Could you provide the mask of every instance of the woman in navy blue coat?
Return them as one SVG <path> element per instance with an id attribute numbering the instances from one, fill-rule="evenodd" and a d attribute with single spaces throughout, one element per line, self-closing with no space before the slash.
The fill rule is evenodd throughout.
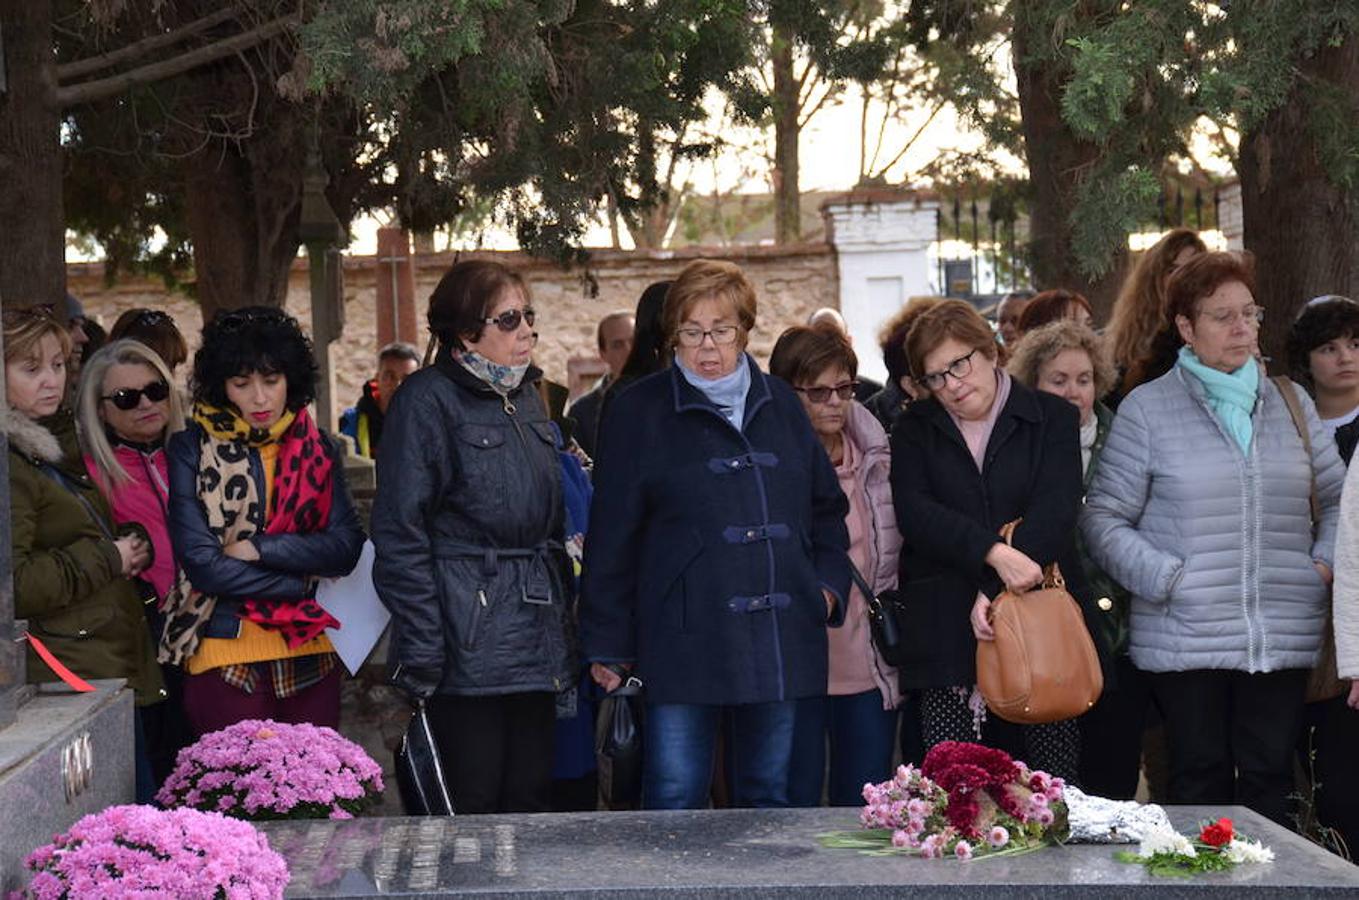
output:
<path id="1" fill-rule="evenodd" d="M 686 267 L 667 295 L 662 321 L 673 345 L 674 365 L 631 386 L 612 403 L 604 422 L 586 550 L 581 619 L 582 642 L 597 682 L 612 691 L 622 670 L 642 678 L 647 698 L 643 799 L 647 808 L 696 808 L 707 804 L 717 732 L 724 715 L 729 726 L 729 774 L 736 806 L 786 806 L 795 698 L 825 694 L 827 683 L 826 623 L 840 624 L 848 589 L 846 498 L 798 400 L 787 384 L 765 376 L 743 350 L 755 320 L 755 291 L 737 266 L 729 263 L 699 260 Z"/>

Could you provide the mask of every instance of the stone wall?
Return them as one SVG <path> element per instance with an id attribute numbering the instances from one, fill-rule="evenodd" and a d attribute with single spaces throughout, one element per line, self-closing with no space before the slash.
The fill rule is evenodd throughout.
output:
<path id="1" fill-rule="evenodd" d="M 529 282 L 539 317 L 540 343 L 536 357 L 550 379 L 568 383 L 568 361 L 595 357 L 595 326 L 601 316 L 616 309 L 632 309 L 648 283 L 673 278 L 688 261 L 703 257 L 726 258 L 742 266 L 756 286 L 760 304 L 759 322 L 750 347 L 763 362 L 781 330 L 802 321 L 818 306 L 839 306 L 834 252 L 828 244 L 820 243 L 783 247 L 695 248 L 671 251 L 593 251 L 587 266 L 567 269 L 515 252 L 480 252 L 476 254 L 417 256 L 415 260 L 415 298 L 422 317 L 425 301 L 442 275 L 457 258 L 496 258 L 521 271 Z M 123 310 L 140 306 L 163 309 L 173 315 L 189 342 L 191 353 L 197 346 L 202 314 L 195 301 L 152 280 L 124 277 L 107 286 L 100 264 L 72 264 L 68 269 L 68 287 L 84 304 L 87 314 L 109 328 Z M 373 257 L 348 257 L 345 262 L 346 325 L 343 339 L 332 345 L 331 356 L 336 372 L 336 395 L 343 406 L 354 402 L 364 380 L 372 375 L 376 350 L 375 283 L 377 267 Z M 298 259 L 290 280 L 287 308 L 307 326 L 310 316 L 306 259 Z"/>

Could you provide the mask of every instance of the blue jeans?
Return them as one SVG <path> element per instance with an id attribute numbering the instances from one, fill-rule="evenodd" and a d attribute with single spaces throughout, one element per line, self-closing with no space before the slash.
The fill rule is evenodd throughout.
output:
<path id="1" fill-rule="evenodd" d="M 883 710 L 881 693 L 877 689 L 855 694 L 798 699 L 789 778 L 789 801 L 792 806 L 820 806 L 827 767 L 827 739 L 830 745 L 830 764 L 829 803 L 833 806 L 862 806 L 862 789 L 865 783 L 886 781 L 890 776 L 898 716 L 897 710 Z"/>
<path id="2" fill-rule="evenodd" d="M 708 807 L 719 728 L 725 718 L 728 728 L 728 770 L 734 807 L 787 807 L 787 783 L 794 724 L 794 701 L 728 706 L 685 704 L 647 704 L 644 732 L 643 805 L 645 809 L 700 809 Z"/>

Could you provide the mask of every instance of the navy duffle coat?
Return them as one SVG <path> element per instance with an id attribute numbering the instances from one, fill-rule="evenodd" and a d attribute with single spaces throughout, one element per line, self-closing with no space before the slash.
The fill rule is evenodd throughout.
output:
<path id="1" fill-rule="evenodd" d="M 652 703 L 746 704 L 825 694 L 827 686 L 827 612 L 823 587 L 838 598 L 828 623 L 840 624 L 849 585 L 845 499 L 833 468 L 794 392 L 784 382 L 765 376 L 747 354 L 742 361 L 752 372 L 740 431 L 674 367 L 636 382 L 611 403 L 604 421 L 585 553 L 581 615 L 581 643 L 590 662 L 634 664 Z"/>

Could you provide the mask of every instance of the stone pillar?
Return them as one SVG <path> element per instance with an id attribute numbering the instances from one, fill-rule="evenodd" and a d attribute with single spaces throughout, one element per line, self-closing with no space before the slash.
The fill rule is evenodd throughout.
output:
<path id="1" fill-rule="evenodd" d="M 910 297 L 931 293 L 929 249 L 936 239 L 937 199 L 928 193 L 891 189 L 857 190 L 826 201 L 822 207 L 829 239 L 836 252 L 841 312 L 844 316 L 859 359 L 859 373 L 878 380 L 886 378 L 886 372 L 876 340 L 880 326 Z"/>
<path id="2" fill-rule="evenodd" d="M 397 340 L 419 345 L 420 326 L 414 299 L 414 279 L 409 234 L 402 228 L 384 227 L 377 230 L 376 316 L 378 348 Z"/>
<path id="3" fill-rule="evenodd" d="M 1237 251 L 1244 249 L 1244 230 L 1241 185 L 1239 181 L 1234 180 L 1220 187 L 1218 198 L 1217 213 L 1218 227 L 1226 241 L 1228 250 Z"/>

